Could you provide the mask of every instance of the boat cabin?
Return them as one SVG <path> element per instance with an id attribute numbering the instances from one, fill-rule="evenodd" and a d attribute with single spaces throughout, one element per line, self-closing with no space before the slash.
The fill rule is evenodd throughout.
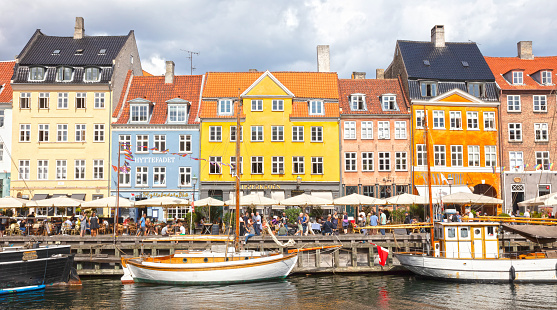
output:
<path id="1" fill-rule="evenodd" d="M 434 227 L 435 239 L 434 241 L 435 257 L 454 258 L 487 259 L 499 257 L 499 242 L 498 235 L 499 223 L 473 222 L 453 222 L 451 223 L 437 222 Z"/>

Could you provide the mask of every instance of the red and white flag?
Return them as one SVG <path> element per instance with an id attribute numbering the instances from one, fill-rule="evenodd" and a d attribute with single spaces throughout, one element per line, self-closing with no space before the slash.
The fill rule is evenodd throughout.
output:
<path id="1" fill-rule="evenodd" d="M 376 244 L 370 242 L 370 244 L 377 246 L 377 250 L 379 259 L 379 263 L 381 266 L 385 266 L 389 253 L 390 252 L 386 249 Z"/>

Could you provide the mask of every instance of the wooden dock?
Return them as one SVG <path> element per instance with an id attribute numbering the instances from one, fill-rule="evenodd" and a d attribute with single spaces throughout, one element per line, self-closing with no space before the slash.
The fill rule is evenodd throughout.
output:
<path id="1" fill-rule="evenodd" d="M 299 236 L 277 237 L 278 241 L 285 242 L 293 238 L 296 242 L 295 247 L 281 248 L 268 236 L 258 236 L 250 238 L 248 244 L 243 247 L 247 250 L 272 251 L 285 251 L 301 247 L 320 247 L 326 245 L 343 244 L 341 249 L 328 249 L 305 252 L 300 252 L 297 266 L 293 269 L 293 273 L 336 273 L 391 272 L 403 270 L 392 256 L 394 251 L 423 251 L 427 240 L 426 234 L 398 235 L 388 234 L 384 236 L 380 235 L 365 236 L 360 234 L 349 234 L 336 236 Z M 58 236 L 9 236 L 0 238 L 3 247 L 22 245 L 31 241 L 39 241 L 42 245 L 49 244 L 64 244 L 71 245 L 72 252 L 76 254 L 75 261 L 79 276 L 117 276 L 123 274 L 120 263 L 120 257 L 126 257 L 144 255 L 152 256 L 173 254 L 177 250 L 209 250 L 224 251 L 225 246 L 222 241 L 194 240 L 186 241 L 179 241 L 172 238 L 159 238 L 155 241 L 148 241 L 145 237 L 125 236 L 118 236 L 115 241 L 112 236 L 102 235 L 94 238 L 89 236 L 84 237 L 76 236 L 56 235 Z M 534 248 L 534 244 L 517 235 L 505 236 L 504 246 L 509 247 L 513 252 Z M 371 242 L 389 250 L 389 257 L 384 267 L 379 265 L 376 248 Z"/>

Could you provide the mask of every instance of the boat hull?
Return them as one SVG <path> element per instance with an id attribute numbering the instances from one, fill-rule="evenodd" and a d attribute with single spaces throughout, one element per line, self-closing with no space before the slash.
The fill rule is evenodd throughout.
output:
<path id="1" fill-rule="evenodd" d="M 134 282 L 152 283 L 178 285 L 215 284 L 224 284 L 241 283 L 272 280 L 284 278 L 290 274 L 297 261 L 297 254 L 285 255 L 281 254 L 272 256 L 255 258 L 247 260 L 215 263 L 195 264 L 171 264 L 139 262 L 134 260 L 128 260 L 124 267 L 126 268 Z"/>
<path id="2" fill-rule="evenodd" d="M 425 256 L 414 254 L 401 254 L 395 253 L 394 255 L 405 268 L 418 275 L 430 278 L 454 281 L 491 282 L 557 282 L 557 259 L 553 258 L 525 259 L 457 259 Z"/>

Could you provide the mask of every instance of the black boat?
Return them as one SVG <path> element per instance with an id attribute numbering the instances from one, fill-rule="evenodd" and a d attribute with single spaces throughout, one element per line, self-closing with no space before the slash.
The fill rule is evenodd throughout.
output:
<path id="1" fill-rule="evenodd" d="M 70 253 L 70 245 L 60 245 L 38 246 L 38 244 L 34 244 L 29 247 L 4 247 L 0 253 L 0 294 L 43 288 L 48 285 L 69 283 L 73 279 L 79 283 L 79 278 L 76 272 L 73 268 L 74 255 Z"/>

